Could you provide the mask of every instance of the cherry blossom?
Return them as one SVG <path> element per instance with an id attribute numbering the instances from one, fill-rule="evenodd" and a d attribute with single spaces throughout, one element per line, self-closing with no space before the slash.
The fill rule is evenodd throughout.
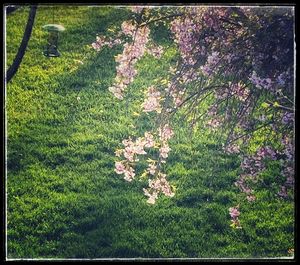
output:
<path id="1" fill-rule="evenodd" d="M 232 208 L 229 208 L 230 215 L 233 219 L 238 217 L 240 214 L 240 213 L 237 208 L 233 207 L 230 207 Z"/>
<path id="2" fill-rule="evenodd" d="M 115 162 L 115 171 L 117 174 L 121 174 L 125 173 L 126 169 L 125 170 L 125 165 L 121 162 Z"/>
<path id="3" fill-rule="evenodd" d="M 154 163 L 150 163 L 148 166 L 147 170 L 151 175 L 155 175 L 157 167 Z"/>
<path id="4" fill-rule="evenodd" d="M 163 47 L 161 46 L 152 46 L 152 47 L 147 49 L 148 53 L 159 59 L 159 57 L 160 59 L 163 53 Z"/>
<path id="5" fill-rule="evenodd" d="M 165 142 L 162 147 L 159 149 L 160 155 L 162 158 L 167 158 L 168 156 L 169 151 L 171 150 L 167 144 Z"/>
<path id="6" fill-rule="evenodd" d="M 145 132 L 144 137 L 145 135 L 144 139 L 145 137 L 145 146 L 146 148 L 150 148 L 154 146 L 155 144 L 154 136 L 149 132 Z"/>
<path id="7" fill-rule="evenodd" d="M 132 167 L 129 167 L 125 170 L 124 175 L 124 179 L 129 182 L 131 182 L 134 178 L 135 175 L 134 170 Z"/>
<path id="8" fill-rule="evenodd" d="M 147 96 L 141 106 L 142 106 L 144 112 L 150 112 L 155 111 L 159 113 L 161 111 L 160 100 L 160 92 L 158 91 L 153 87 L 149 87 L 147 90 Z"/>
<path id="9" fill-rule="evenodd" d="M 173 137 L 174 133 L 172 129 L 169 125 L 170 124 L 166 124 L 161 127 L 160 127 L 158 131 L 160 139 L 162 140 L 160 141 L 167 141 Z"/>
<path id="10" fill-rule="evenodd" d="M 231 226 L 235 228 L 242 228 L 240 224 L 240 222 L 238 218 L 240 215 L 239 209 L 238 211 L 239 206 L 235 206 L 237 207 L 230 207 L 229 209 L 229 213 L 231 217 L 231 222 L 232 222 Z"/>
<path id="11" fill-rule="evenodd" d="M 169 183 L 166 178 L 166 174 L 161 173 L 159 172 L 156 179 L 149 180 L 149 186 L 146 190 L 145 187 L 143 190 L 145 195 L 149 197 L 150 198 L 146 201 L 149 203 L 154 205 L 155 201 L 158 197 L 159 193 L 161 193 L 161 192 L 165 195 L 169 197 L 173 197 L 175 195 L 171 188 L 170 184 Z"/>
<path id="12" fill-rule="evenodd" d="M 141 13 L 142 11 L 145 7 L 141 6 L 132 6 L 131 9 L 132 12 L 137 13 Z"/>
<path id="13" fill-rule="evenodd" d="M 205 130 L 211 130 L 218 134 L 220 127 L 228 129 L 229 137 L 224 151 L 229 154 L 238 154 L 241 159 L 240 172 L 234 184 L 245 194 L 245 200 L 253 203 L 256 199 L 251 183 L 257 183 L 261 175 L 270 163 L 280 162 L 281 174 L 285 179 L 283 183 L 277 183 L 280 190 L 278 195 L 286 199 L 289 189 L 293 189 L 294 183 L 294 127 L 295 117 L 293 100 L 294 78 L 293 49 L 294 41 L 293 30 L 287 25 L 292 25 L 293 12 L 288 9 L 281 14 L 274 16 L 276 10 L 271 8 L 268 12 L 257 12 L 255 8 L 194 6 L 176 7 L 164 14 L 163 9 L 144 6 L 130 6 L 132 18 L 122 23 L 120 32 L 115 34 L 115 38 L 97 36 L 92 46 L 98 52 L 105 46 L 111 47 L 122 44 L 123 51 L 115 57 L 116 64 L 116 75 L 112 85 L 108 89 L 117 99 L 122 100 L 138 73 L 136 64 L 147 53 L 159 59 L 164 52 L 168 53 L 168 47 L 160 46 L 150 37 L 150 25 L 156 26 L 155 21 L 164 22 L 169 31 L 177 49 L 178 55 L 163 78 L 161 83 L 154 81 L 147 89 L 141 105 L 141 114 L 146 115 L 153 120 L 154 127 L 146 131 L 141 137 L 129 138 L 123 141 L 124 148 L 116 151 L 116 155 L 120 161 L 115 163 L 116 174 L 124 174 L 126 180 L 131 181 L 135 178 L 134 165 L 144 157 L 155 156 L 144 171 L 149 178 L 149 187 L 144 192 L 150 204 L 154 204 L 160 193 L 170 196 L 174 194 L 162 170 L 171 150 L 169 141 L 175 135 L 171 126 L 172 118 L 183 113 L 194 123 L 204 121 Z M 251 136 L 259 128 L 264 128 L 275 139 L 262 139 L 256 151 L 249 152 L 245 147 L 252 140 Z M 229 210 L 233 226 L 240 229 L 239 218 L 240 213 L 238 207 L 234 207 Z M 207 108 L 201 108 L 203 103 L 211 105 Z M 284 18 L 281 22 L 278 17 Z"/>

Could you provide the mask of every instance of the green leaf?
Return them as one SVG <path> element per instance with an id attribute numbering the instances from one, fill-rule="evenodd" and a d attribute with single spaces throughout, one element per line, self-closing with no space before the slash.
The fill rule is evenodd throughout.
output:
<path id="1" fill-rule="evenodd" d="M 263 102 L 261 105 L 262 108 L 267 108 L 271 105 L 266 102 Z"/>
<path id="2" fill-rule="evenodd" d="M 281 105 L 277 102 L 274 102 L 273 106 L 274 104 L 274 107 L 279 107 Z"/>

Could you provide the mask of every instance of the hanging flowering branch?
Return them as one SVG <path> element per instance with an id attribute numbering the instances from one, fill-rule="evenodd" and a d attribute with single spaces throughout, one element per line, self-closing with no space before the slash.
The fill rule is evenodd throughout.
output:
<path id="1" fill-rule="evenodd" d="M 116 174 L 124 175 L 124 180 L 131 181 L 136 177 L 135 166 L 141 156 L 149 155 L 152 148 L 157 157 L 147 158 L 148 166 L 142 175 L 148 177 L 149 186 L 143 190 L 148 199 L 148 203 L 154 204 L 160 193 L 170 197 L 174 196 L 174 191 L 168 181 L 162 167 L 167 160 L 170 151 L 169 140 L 175 135 L 171 125 L 175 114 L 182 115 L 190 121 L 192 127 L 201 124 L 215 131 L 220 131 L 221 135 L 227 134 L 227 138 L 224 142 L 223 151 L 229 154 L 238 154 L 243 157 L 241 167 L 242 172 L 235 184 L 245 194 L 248 201 L 252 202 L 256 199 L 254 190 L 250 187 L 249 180 L 255 181 L 261 172 L 265 170 L 265 161 L 281 160 L 282 173 L 286 178 L 286 182 L 281 184 L 278 195 L 283 198 L 288 198 L 287 189 L 293 187 L 294 179 L 293 163 L 294 159 L 293 129 L 294 115 L 294 81 L 293 77 L 294 59 L 293 11 L 288 8 L 277 9 L 272 7 L 263 10 L 245 7 L 214 7 L 204 6 L 182 7 L 159 7 L 135 6 L 131 8 L 134 19 L 122 22 L 121 30 L 113 39 L 100 36 L 92 46 L 97 52 L 105 45 L 111 47 L 117 44 L 123 44 L 123 52 L 116 56 L 117 67 L 114 83 L 108 90 L 117 98 L 122 100 L 126 89 L 137 74 L 136 63 L 147 53 L 160 59 L 164 48 L 156 45 L 150 38 L 150 25 L 162 21 L 168 28 L 180 55 L 174 67 L 170 68 L 167 79 L 162 80 L 161 86 L 153 85 L 146 89 L 141 109 L 142 114 L 152 113 L 156 115 L 155 125 L 152 131 L 145 131 L 144 135 L 135 139 L 129 138 L 122 141 L 123 149 L 117 150 L 116 155 L 119 159 L 115 165 Z M 274 135 L 273 144 L 265 136 L 255 154 L 247 152 L 247 146 L 252 140 L 251 136 L 263 129 Z M 233 207 L 229 210 L 234 226 L 240 228 L 238 209 Z M 210 102 L 208 109 L 202 102 Z"/>

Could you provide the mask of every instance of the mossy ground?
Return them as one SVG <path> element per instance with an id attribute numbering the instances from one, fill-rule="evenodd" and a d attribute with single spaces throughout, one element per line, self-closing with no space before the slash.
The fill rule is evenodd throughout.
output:
<path id="1" fill-rule="evenodd" d="M 50 7 L 39 6 L 31 39 L 22 63 L 15 77 L 6 87 L 7 134 L 7 245 L 9 258 L 124 258 L 128 257 L 159 258 L 224 258 L 229 257 L 244 258 L 289 256 L 288 249 L 294 248 L 294 201 L 278 199 L 272 189 L 261 188 L 256 191 L 257 201 L 249 204 L 234 185 L 238 177 L 240 161 L 237 156 L 227 156 L 218 151 L 218 142 L 205 130 L 192 134 L 179 123 L 174 125 L 176 134 L 166 168 L 171 184 L 176 186 L 176 194 L 174 198 L 161 197 L 155 205 L 148 205 L 142 191 L 146 184 L 142 181 L 127 182 L 114 172 L 115 149 L 119 147 L 121 140 L 133 134 L 138 135 L 149 125 L 146 118 L 136 125 L 133 113 L 140 104 L 139 90 L 145 88 L 168 67 L 173 56 L 172 49 L 164 55 L 164 59 L 160 61 L 148 55 L 138 63 L 139 74 L 130 88 L 130 95 L 122 102 L 115 99 L 107 89 L 112 83 L 115 73 L 114 56 L 121 51 L 121 47 L 95 52 L 90 46 L 98 33 L 105 33 L 108 27 L 117 26 L 130 14 L 124 9 L 107 7 L 69 6 Z M 29 10 L 25 8 L 9 16 L 6 23 L 7 39 L 7 64 L 11 63 L 20 43 Z M 66 31 L 61 34 L 59 49 L 63 56 L 56 58 L 47 58 L 42 55 L 46 35 L 41 26 L 52 22 L 54 11 L 55 23 L 65 25 Z M 230 227 L 229 207 L 234 206 L 242 200 L 240 220 L 243 228 L 236 230 Z M 269 185 L 276 183 L 277 171 L 269 169 L 265 177 Z M 159 34 L 166 35 L 163 29 Z"/>

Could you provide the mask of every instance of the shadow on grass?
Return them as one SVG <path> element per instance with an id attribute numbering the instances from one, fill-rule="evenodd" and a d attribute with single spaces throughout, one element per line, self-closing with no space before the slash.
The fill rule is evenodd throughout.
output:
<path id="1" fill-rule="evenodd" d="M 99 134 L 109 134 L 110 120 L 116 117 L 118 109 L 107 109 L 107 113 L 102 115 L 103 120 L 97 123 L 93 119 L 89 112 L 92 107 L 110 103 L 106 91 L 114 76 L 114 55 L 119 51 L 106 49 L 99 53 L 91 51 L 88 56 L 88 60 L 75 71 L 71 73 L 64 73 L 55 77 L 57 85 L 43 103 L 47 116 L 40 115 L 23 125 L 21 133 L 16 137 L 8 139 L 7 173 L 8 177 L 8 249 L 9 257 L 18 258 L 57 257 L 84 257 L 89 258 L 109 255 L 112 240 L 117 240 L 116 236 L 122 228 L 120 222 L 126 216 L 122 210 L 126 203 L 112 204 L 105 192 L 115 188 L 118 192 L 124 190 L 132 193 L 124 182 L 116 178 L 113 172 L 114 135 L 108 135 L 101 138 L 97 133 L 96 123 L 99 127 Z M 66 31 L 61 48 L 63 50 L 69 47 L 68 41 L 72 40 L 74 47 L 83 44 L 77 43 L 83 40 L 89 44 L 95 40 L 95 33 L 105 31 L 108 26 L 120 22 L 127 13 L 116 9 L 104 8 L 102 13 L 94 7 L 87 11 L 89 20 L 84 23 Z M 129 255 L 120 251 L 116 255 Z M 63 56 L 69 56 L 65 51 Z M 74 135 L 79 135 L 75 140 Z"/>

